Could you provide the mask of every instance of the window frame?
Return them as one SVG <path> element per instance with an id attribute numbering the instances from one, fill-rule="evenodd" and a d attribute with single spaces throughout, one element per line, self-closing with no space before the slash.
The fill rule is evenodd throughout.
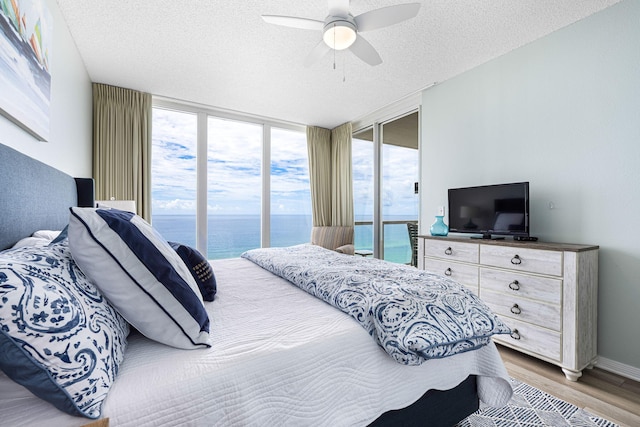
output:
<path id="1" fill-rule="evenodd" d="M 296 123 L 277 120 L 261 116 L 240 113 L 234 111 L 215 108 L 197 103 L 185 102 L 153 95 L 151 107 L 196 114 L 197 118 L 196 175 L 196 249 L 203 254 L 208 254 L 207 248 L 208 232 L 207 228 L 208 160 L 207 155 L 208 133 L 208 117 L 212 117 L 256 124 L 262 126 L 262 156 L 261 179 L 262 186 L 261 205 L 261 234 L 260 239 L 262 247 L 270 247 L 271 223 L 270 217 L 271 211 L 271 140 L 272 128 L 284 129 L 306 133 L 306 126 Z"/>

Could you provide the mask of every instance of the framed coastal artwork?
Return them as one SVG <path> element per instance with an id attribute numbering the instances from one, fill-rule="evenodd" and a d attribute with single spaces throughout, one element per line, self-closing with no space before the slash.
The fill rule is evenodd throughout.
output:
<path id="1" fill-rule="evenodd" d="M 49 137 L 49 120 L 51 81 L 50 67 L 52 36 L 52 19 L 44 0 L 0 0 L 0 89 L 0 113 L 32 135 L 40 141 L 47 141 Z"/>

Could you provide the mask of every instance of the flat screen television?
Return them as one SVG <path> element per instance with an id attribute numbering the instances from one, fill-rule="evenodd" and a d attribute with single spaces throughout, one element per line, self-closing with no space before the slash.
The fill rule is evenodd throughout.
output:
<path id="1" fill-rule="evenodd" d="M 524 182 L 448 189 L 449 232 L 479 234 L 478 238 L 491 239 L 493 235 L 502 236 L 529 236 L 529 182 Z"/>

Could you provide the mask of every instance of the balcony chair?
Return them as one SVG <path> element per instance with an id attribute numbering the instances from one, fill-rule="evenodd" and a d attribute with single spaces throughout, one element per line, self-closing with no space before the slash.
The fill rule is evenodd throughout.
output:
<path id="1" fill-rule="evenodd" d="M 407 227 L 409 236 L 410 244 L 412 251 L 411 265 L 417 268 L 418 248 L 417 236 L 418 234 L 418 224 L 412 223 L 407 223 Z"/>
<path id="2" fill-rule="evenodd" d="M 311 243 L 337 252 L 353 255 L 354 253 L 354 226 L 317 226 L 312 228 L 311 237 Z"/>

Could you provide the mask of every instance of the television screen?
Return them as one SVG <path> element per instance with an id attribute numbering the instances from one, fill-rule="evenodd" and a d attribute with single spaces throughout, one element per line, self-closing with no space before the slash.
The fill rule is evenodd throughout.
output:
<path id="1" fill-rule="evenodd" d="M 529 182 L 516 183 L 471 187 L 448 189 L 449 212 L 449 232 L 481 234 L 483 238 L 491 238 L 492 234 L 498 235 L 529 236 Z"/>

